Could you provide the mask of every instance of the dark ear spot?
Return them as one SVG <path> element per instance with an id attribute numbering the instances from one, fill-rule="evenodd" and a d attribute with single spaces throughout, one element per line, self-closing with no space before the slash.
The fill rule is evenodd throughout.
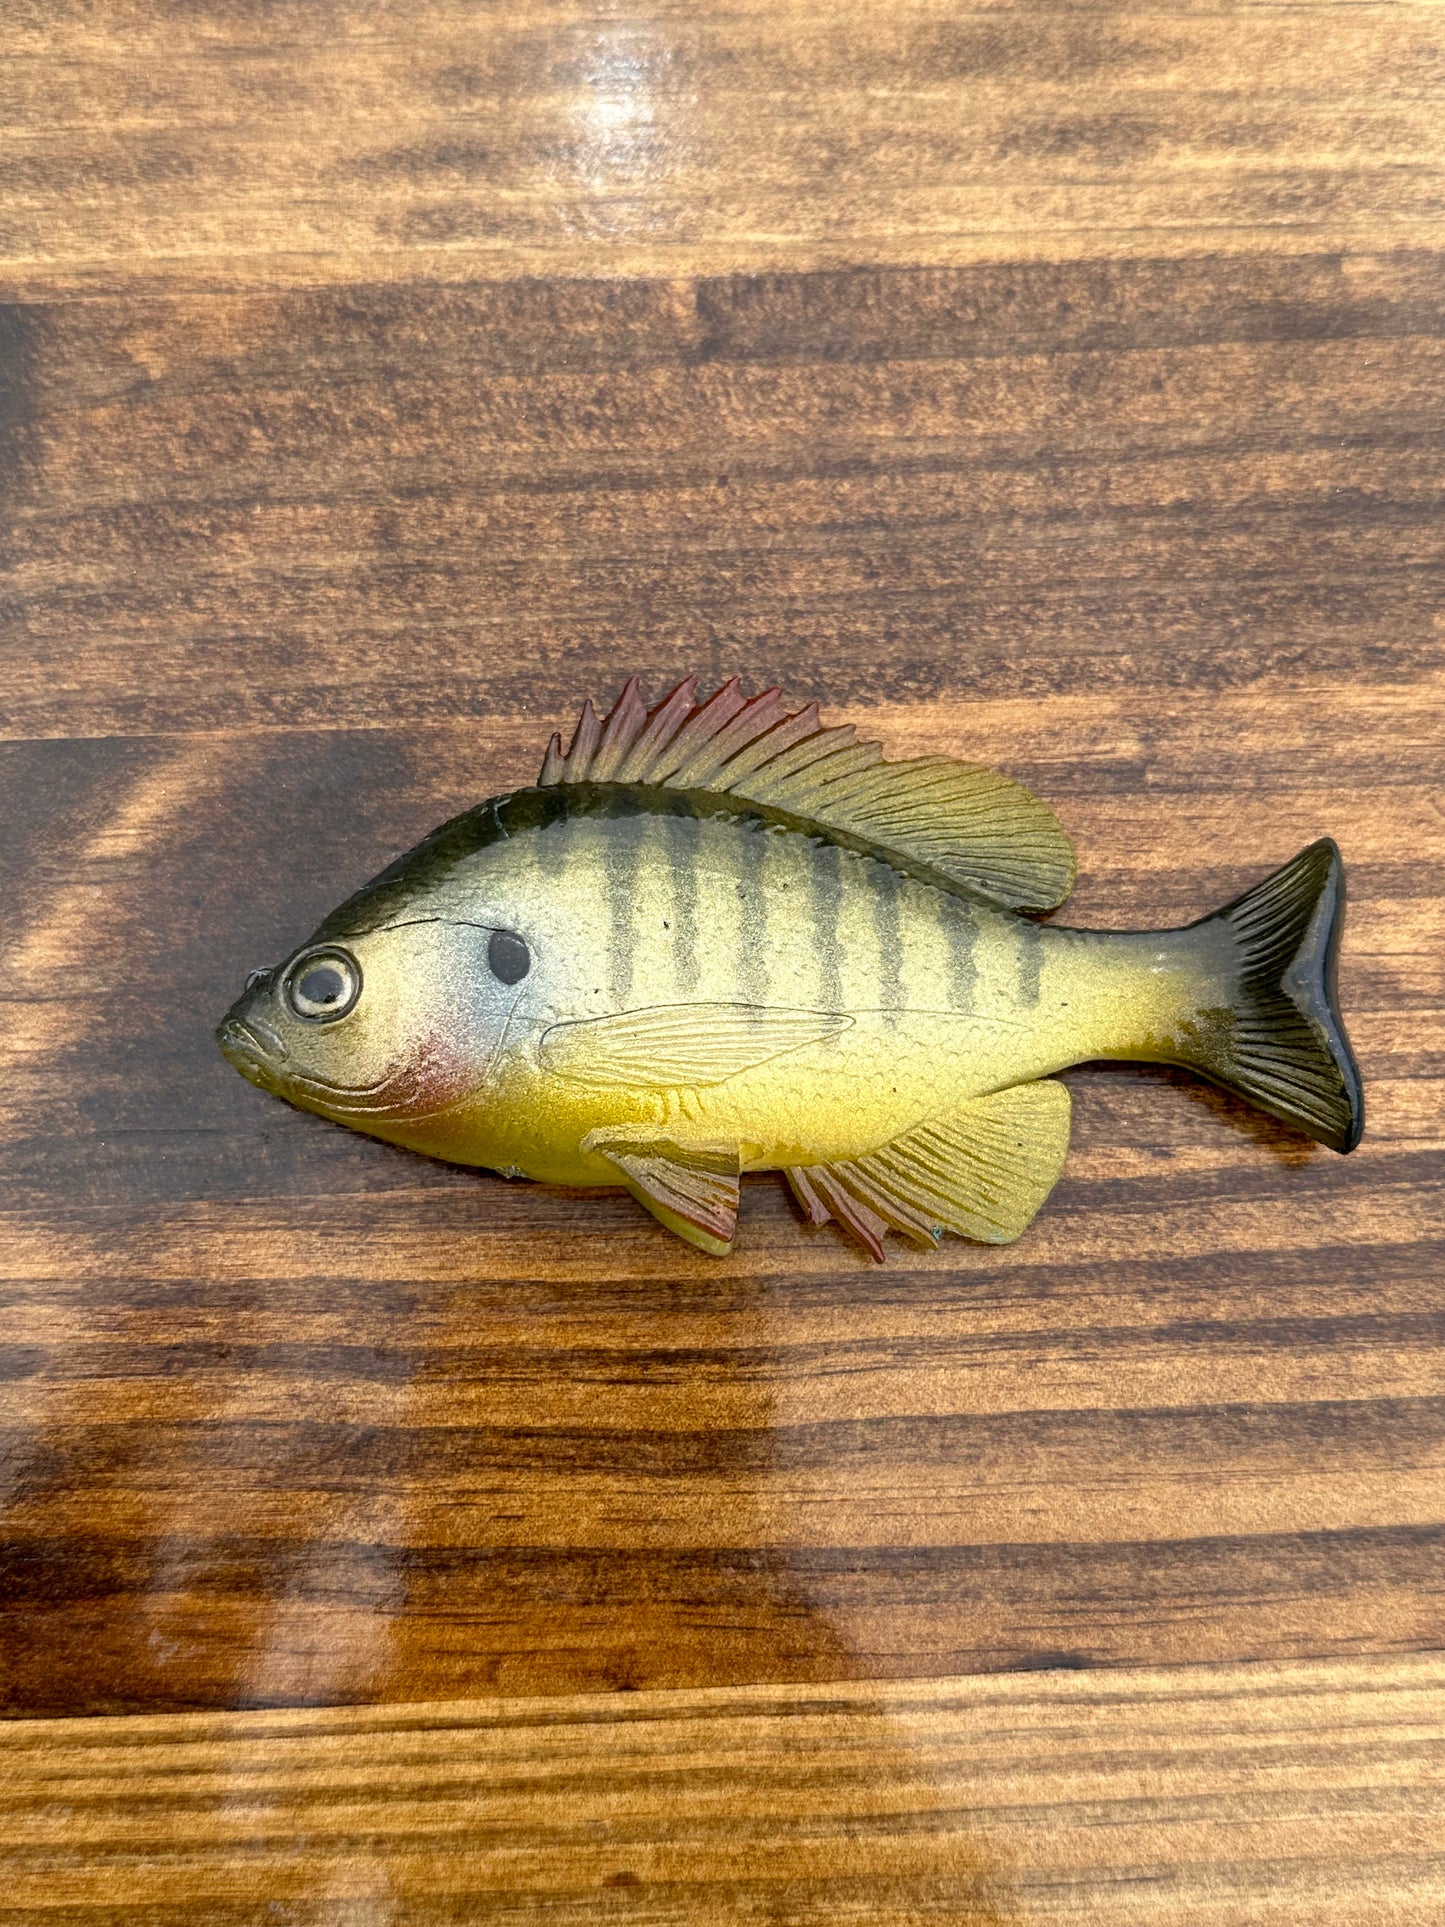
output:
<path id="1" fill-rule="evenodd" d="M 531 953 L 525 941 L 514 933 L 504 930 L 497 930 L 492 934 L 488 948 L 488 964 L 494 976 L 505 985 L 519 982 L 528 974 L 531 967 Z"/>

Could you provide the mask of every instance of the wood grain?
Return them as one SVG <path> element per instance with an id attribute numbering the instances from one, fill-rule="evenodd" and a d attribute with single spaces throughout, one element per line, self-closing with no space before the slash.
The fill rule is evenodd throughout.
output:
<path id="1" fill-rule="evenodd" d="M 838 1922 L 998 1927 L 1105 1921 L 1163 1927 L 1257 1927 L 1315 1917 L 1338 1927 L 1385 1927 L 1433 1919 L 1445 1872 L 1438 1736 L 1445 1713 L 1445 1665 L 1429 1659 L 932 1681 L 912 1687 L 761 1688 L 304 1713 L 0 1724 L 0 1846 L 8 1860 L 0 1921 L 91 1927 L 367 1922 L 768 1923 L 789 1927 Z"/>
<path id="2" fill-rule="evenodd" d="M 4 731 L 18 737 L 433 723 L 530 715 L 504 771 L 530 777 L 549 729 L 635 668 L 655 685 L 691 670 L 777 681 L 836 706 L 1070 697 L 1072 707 L 1019 739 L 992 732 L 999 753 L 1065 755 L 1094 701 L 1150 690 L 1199 704 L 1202 738 L 1188 780 L 1248 785 L 1208 713 L 1223 691 L 1258 689 L 1258 744 L 1292 707 L 1274 686 L 1400 689 L 1438 670 L 1444 274 L 1434 254 L 1349 261 L 1088 264 L 616 286 L 590 283 L 82 303 L 11 310 Z M 1151 707 L 1142 697 L 1110 767 L 1116 791 L 1138 776 Z M 917 712 L 916 734 L 937 739 L 971 717 Z M 468 800 L 495 779 L 474 763 Z"/>
<path id="3" fill-rule="evenodd" d="M 747 0 L 736 6 L 582 6 L 563 0 L 487 9 L 447 0 L 394 9 L 359 0 L 294 10 L 250 0 L 17 1 L 7 13 L 1 286 L 27 296 L 55 291 L 567 274 L 654 276 L 867 264 L 1416 247 L 1440 242 L 1442 61 L 1436 8 L 1428 4 L 1167 5 L 1023 4 L 962 8 L 945 0 Z"/>
<path id="4" fill-rule="evenodd" d="M 1441 627 L 1444 259 L 1439 10 L 1425 5 L 1011 6 L 460 7 L 72 0 L 8 10 L 0 75 L 0 1293 L 0 1918 L 62 1927 L 698 1920 L 1424 1927 L 1441 1917 L 1442 1227 L 1445 668 Z M 878 1273 L 763 1180 L 746 1186 L 740 1249 L 723 1263 L 681 1249 L 622 1195 L 574 1196 L 425 1162 L 287 1110 L 230 1073 L 209 1035 L 247 968 L 283 956 L 339 898 L 446 815 L 533 775 L 546 735 L 637 671 L 655 692 L 687 672 L 780 683 L 906 755 L 946 750 L 1007 768 L 1051 802 L 1080 846 L 1072 921 L 1142 927 L 1201 915 L 1325 832 L 1342 842 L 1351 884 L 1341 993 L 1367 1081 L 1366 1142 L 1342 1161 L 1182 1076 L 1113 1066 L 1074 1072 L 1075 1148 L 1055 1199 L 1017 1247 L 897 1251 Z"/>
<path id="5" fill-rule="evenodd" d="M 1201 268 L 1003 269 L 713 283 L 90 302 L 24 310 L 11 501 L 5 1065 L 7 1554 L 1 1693 L 13 1713 L 410 1699 L 1415 1649 L 1439 1643 L 1441 1134 L 1439 494 L 1436 259 L 1229 266 L 1206 309 Z M 427 1163 L 286 1110 L 235 1079 L 209 1036 L 243 969 L 285 953 L 334 901 L 445 815 L 530 776 L 549 731 L 635 668 L 657 689 L 689 667 L 785 681 L 908 754 L 945 748 L 1006 767 L 1049 799 L 1080 843 L 1079 921 L 1147 926 L 1198 916 L 1323 832 L 1341 837 L 1352 877 L 1343 992 L 1370 1093 L 1367 1143 L 1344 1162 L 1182 1077 L 1120 1069 L 1073 1073 L 1078 1128 L 1065 1184 L 1017 1248 L 897 1255 L 879 1275 L 828 1234 L 809 1240 L 772 1181 L 748 1185 L 742 1249 L 725 1264 L 684 1253 L 621 1195 L 583 1199 Z"/>
<path id="6" fill-rule="evenodd" d="M 1005 1253 L 954 1246 L 874 1272 L 828 1236 L 808 1241 L 771 1183 L 749 1185 L 743 1250 L 723 1265 L 681 1253 L 623 1197 L 578 1198 L 422 1163 L 258 1100 L 214 1058 L 208 1026 L 241 962 L 269 955 L 335 892 L 336 855 L 308 850 L 306 827 L 331 796 L 345 820 L 344 870 L 367 837 L 316 737 L 287 731 L 241 756 L 247 737 L 116 745 L 122 771 L 90 750 L 95 841 L 51 844 L 62 870 L 16 958 L 7 1082 L 14 1208 L 5 1218 L 11 1557 L 4 1615 L 13 1708 L 419 1696 L 962 1668 L 1422 1646 L 1439 1637 L 1438 1082 L 1428 814 L 1408 784 L 1386 785 L 1371 843 L 1361 838 L 1345 983 L 1374 1107 L 1369 1141 L 1349 1162 L 1332 1158 L 1178 1079 L 1104 1071 L 1073 1074 L 1080 1121 L 1066 1183 L 1029 1239 Z M 1182 920 L 1334 820 L 1341 791 L 1266 785 L 1247 804 L 1161 787 L 1111 825 L 1116 844 L 1156 831 L 1148 859 L 1086 887 L 1132 920 Z M 267 800 L 321 782 L 280 862 Z M 1208 821 L 1258 857 L 1235 868 L 1200 861 L 1199 830 Z M 1339 720 L 1318 694 L 1296 725 L 1333 740 Z M 354 774 L 370 748 L 396 738 L 374 731 L 344 744 Z M 1409 837 L 1422 864 L 1390 861 Z"/>

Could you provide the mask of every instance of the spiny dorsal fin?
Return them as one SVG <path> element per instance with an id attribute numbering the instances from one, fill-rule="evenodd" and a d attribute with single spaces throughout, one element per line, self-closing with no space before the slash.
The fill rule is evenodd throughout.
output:
<path id="1" fill-rule="evenodd" d="M 812 1224 L 834 1218 L 882 1262 L 884 1232 L 891 1227 L 918 1244 L 935 1245 L 945 1231 L 988 1243 L 1012 1242 L 1027 1228 L 1059 1177 L 1068 1148 L 1071 1108 L 1068 1089 L 1049 1078 L 999 1091 L 960 1107 L 946 1119 L 933 1119 L 863 1158 L 786 1170 L 787 1180 Z"/>
<path id="2" fill-rule="evenodd" d="M 605 720 L 586 702 L 568 750 L 553 736 L 538 780 L 543 785 L 606 781 L 723 793 L 787 812 L 909 858 L 1007 908 L 1052 909 L 1068 894 L 1076 870 L 1071 843 L 1051 811 L 1018 784 L 986 768 L 940 756 L 888 762 L 877 744 L 857 743 L 853 726 L 823 728 L 815 705 L 788 713 L 775 687 L 747 700 L 733 677 L 703 703 L 696 702 L 696 678 L 688 678 L 651 711 L 644 705 L 636 679 L 629 681 Z"/>

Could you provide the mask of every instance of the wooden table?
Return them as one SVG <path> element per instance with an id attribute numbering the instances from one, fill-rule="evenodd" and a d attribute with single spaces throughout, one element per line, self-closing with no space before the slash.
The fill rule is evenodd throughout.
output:
<path id="1" fill-rule="evenodd" d="M 622 6 L 24 0 L 7 15 L 0 195 L 0 486 L 4 502 L 0 1275 L 3 1279 L 0 1923 L 349 1927 L 466 1923 L 1136 1923 L 1149 1927 L 1435 1923 L 1445 1914 L 1445 1419 L 1440 1190 L 1445 69 L 1439 9 L 1420 4 L 985 8 L 930 1 Z M 733 1258 L 686 1251 L 619 1194 L 579 1197 L 423 1162 L 268 1101 L 221 1062 L 210 1029 L 248 967 L 284 955 L 337 899 L 446 814 L 533 775 L 547 735 L 636 670 L 654 696 L 685 672 L 778 683 L 905 753 L 945 750 L 1008 769 L 1053 804 L 1081 849 L 1071 921 L 1131 926 L 1189 920 L 1329 831 L 1350 867 L 1342 994 L 1368 1085 L 1367 1139 L 1343 1161 L 1181 1075 L 1101 1067 L 1070 1073 L 1077 1127 L 1066 1179 L 1018 1246 L 895 1250 L 880 1271 L 755 1180 Z"/>

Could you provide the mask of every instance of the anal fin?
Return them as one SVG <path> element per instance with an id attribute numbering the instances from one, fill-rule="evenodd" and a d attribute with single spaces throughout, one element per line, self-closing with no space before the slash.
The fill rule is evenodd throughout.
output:
<path id="1" fill-rule="evenodd" d="M 734 1241 L 739 1200 L 740 1163 L 736 1149 L 685 1146 L 665 1137 L 618 1129 L 601 1129 L 583 1139 L 582 1150 L 599 1154 L 615 1166 L 628 1191 L 667 1229 L 710 1255 L 727 1255 Z"/>
<path id="2" fill-rule="evenodd" d="M 881 1261 L 883 1232 L 890 1227 L 919 1245 L 934 1246 L 945 1231 L 986 1243 L 1010 1243 L 1027 1228 L 1059 1178 L 1068 1149 L 1071 1109 L 1068 1089 L 1054 1080 L 1046 1079 L 996 1092 L 959 1108 L 947 1118 L 932 1119 L 863 1158 L 787 1170 L 789 1184 L 813 1224 L 835 1219 Z"/>

